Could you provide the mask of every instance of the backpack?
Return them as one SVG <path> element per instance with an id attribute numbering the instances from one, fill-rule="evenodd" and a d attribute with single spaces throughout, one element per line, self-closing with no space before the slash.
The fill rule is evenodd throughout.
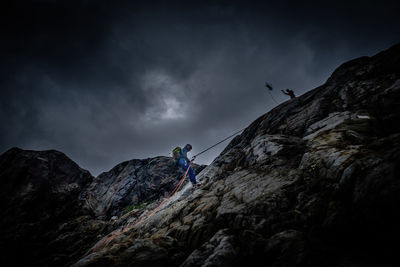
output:
<path id="1" fill-rule="evenodd" d="M 173 149 L 172 153 L 172 157 L 175 162 L 178 162 L 179 158 L 180 160 L 181 154 L 181 147 L 175 147 L 177 148 Z"/>

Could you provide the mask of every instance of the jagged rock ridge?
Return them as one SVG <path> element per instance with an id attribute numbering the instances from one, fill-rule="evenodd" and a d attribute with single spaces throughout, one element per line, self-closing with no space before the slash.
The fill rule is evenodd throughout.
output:
<path id="1" fill-rule="evenodd" d="M 82 258 L 76 265 L 119 266 L 237 266 L 241 265 L 268 266 L 399 266 L 396 241 L 400 238 L 399 224 L 400 220 L 397 205 L 400 200 L 400 184 L 398 179 L 400 146 L 399 122 L 400 106 L 400 44 L 373 57 L 364 57 L 345 63 L 336 70 L 325 84 L 297 98 L 280 105 L 255 121 L 239 136 L 234 139 L 219 156 L 198 176 L 204 186 L 190 194 L 183 194 L 173 203 L 137 228 L 120 236 L 99 250 Z"/>
<path id="2" fill-rule="evenodd" d="M 55 150 L 45 151 L 28 151 L 17 148 L 13 148 L 0 156 L 1 210 L 2 220 L 0 226 L 0 261 L 3 266 L 52 266 L 57 265 L 68 266 L 75 262 L 81 257 L 103 236 L 115 229 L 130 222 L 150 208 L 158 204 L 160 200 L 180 179 L 182 175 L 171 159 L 167 157 L 159 157 L 141 160 L 132 160 L 121 163 L 108 172 L 103 173 L 94 179 L 88 171 L 82 169 L 64 154 Z M 199 171 L 206 166 L 194 165 L 195 170 Z M 126 210 L 127 206 L 136 207 L 136 209 Z M 110 221 L 111 215 L 115 217 Z"/>
<path id="3" fill-rule="evenodd" d="M 339 66 L 325 84 L 295 99 L 285 102 L 253 122 L 241 135 L 236 137 L 214 161 L 197 176 L 203 184 L 202 188 L 194 191 L 189 184 L 162 210 L 135 228 L 115 238 L 93 253 L 88 253 L 94 245 L 119 227 L 125 227 L 156 207 L 169 187 L 180 179 L 170 174 L 172 162 L 163 158 L 124 162 L 100 177 L 94 178 L 59 152 L 36 152 L 13 149 L 0 156 L 0 179 L 2 191 L 1 262 L 9 265 L 52 266 L 56 265 L 99 266 L 266 266 L 399 266 L 396 241 L 400 238 L 398 209 L 400 186 L 398 178 L 400 146 L 399 122 L 400 94 L 400 44 L 375 56 L 356 59 Z M 126 205 L 143 203 L 149 200 L 153 202 L 145 207 L 123 214 Z M 160 167 L 171 180 L 164 181 L 158 173 Z M 139 173 L 148 174 L 151 179 L 145 180 Z M 135 182 L 149 186 L 145 188 L 136 186 Z M 117 219 L 107 220 L 112 215 L 118 215 Z"/>
<path id="4" fill-rule="evenodd" d="M 130 205 L 137 205 L 143 203 L 154 201 L 169 194 L 180 179 L 182 174 L 169 157 L 157 157 L 149 159 L 126 161 L 116 166 L 108 172 L 100 174 L 93 182 L 88 190 L 87 204 L 90 209 L 94 211 L 97 216 L 108 218 L 123 213 L 125 208 Z M 193 165 L 195 172 L 199 173 L 206 166 Z"/>
<path id="5" fill-rule="evenodd" d="M 1 262 L 3 266 L 18 266 L 22 263 L 33 265 L 43 265 L 52 257 L 51 261 L 57 261 L 57 251 L 58 227 L 65 225 L 65 223 L 80 217 L 87 213 L 84 206 L 87 189 L 93 178 L 88 171 L 82 169 L 62 153 L 57 151 L 25 151 L 14 147 L 0 156 L 0 181 L 1 185 L 0 204 L 1 223 L 0 228 L 0 242 Z M 64 244 L 62 249 L 74 253 L 66 247 L 77 240 L 72 239 Z M 84 234 L 80 239 L 86 241 Z"/>

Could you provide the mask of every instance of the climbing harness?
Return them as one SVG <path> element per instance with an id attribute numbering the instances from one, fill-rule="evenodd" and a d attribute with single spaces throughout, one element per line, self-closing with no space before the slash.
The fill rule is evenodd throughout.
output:
<path id="1" fill-rule="evenodd" d="M 116 237 L 132 229 L 136 226 L 142 223 L 162 208 L 175 194 L 181 188 L 190 168 L 192 163 L 196 157 L 206 152 L 225 141 L 237 135 L 241 132 L 247 128 L 244 128 L 240 130 L 223 139 L 215 144 L 209 147 L 197 154 L 193 156 L 193 159 L 191 160 L 185 173 L 177 185 L 167 198 L 166 198 L 154 209 L 146 215 L 142 216 L 138 221 L 132 223 L 134 224 L 129 224 L 125 227 L 106 238 L 98 244 L 91 250 L 89 251 L 89 255 L 95 252 L 101 248 L 101 247 L 106 246 Z M 276 101 L 271 92 L 273 88 L 271 84 L 266 83 L 266 86 L 271 97 L 274 102 L 279 105 L 280 104 Z M 117 190 L 114 193 L 111 198 L 110 207 L 115 194 L 119 191 L 122 181 L 120 181 L 117 186 Z M 178 147 L 173 150 L 175 151 Z"/>
<path id="2" fill-rule="evenodd" d="M 126 227 L 121 230 L 116 232 L 108 237 L 102 241 L 91 250 L 89 251 L 89 255 L 95 252 L 101 248 L 101 247 L 106 246 L 116 237 L 132 229 L 136 226 L 143 222 L 154 214 L 162 208 L 175 194 L 181 188 L 190 168 L 192 163 L 196 157 L 215 147 L 216 146 L 234 136 L 235 136 L 247 128 L 244 128 L 227 137 L 213 145 L 202 151 L 194 156 L 192 160 L 191 160 L 185 173 L 177 185 L 167 198 L 162 201 L 159 205 L 148 214 L 144 216 L 137 221 L 132 224 L 130 224 Z M 113 196 L 118 192 L 122 181 L 118 184 L 116 192 L 114 192 Z"/>

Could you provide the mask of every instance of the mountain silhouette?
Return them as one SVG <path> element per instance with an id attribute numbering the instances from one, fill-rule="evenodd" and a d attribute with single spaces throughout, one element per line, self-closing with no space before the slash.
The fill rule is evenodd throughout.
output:
<path id="1" fill-rule="evenodd" d="M 400 219 L 397 206 L 400 201 L 399 165 L 400 161 L 400 43 L 374 56 L 354 59 L 338 67 L 324 84 L 302 95 L 282 103 L 250 124 L 240 135 L 236 136 L 209 166 L 195 166 L 202 187 L 195 189 L 186 182 L 179 192 L 168 199 L 169 194 L 183 176 L 169 157 L 126 161 L 95 178 L 59 151 L 29 151 L 13 148 L 0 156 L 1 210 L 1 241 L 2 261 L 10 265 L 24 264 L 47 266 L 232 266 L 398 266 L 400 262 L 397 256 Z"/>

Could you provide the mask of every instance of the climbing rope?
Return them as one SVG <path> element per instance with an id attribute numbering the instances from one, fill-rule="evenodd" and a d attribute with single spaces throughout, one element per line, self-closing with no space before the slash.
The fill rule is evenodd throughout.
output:
<path id="1" fill-rule="evenodd" d="M 116 232 L 110 236 L 105 239 L 93 248 L 89 253 L 89 255 L 95 252 L 102 247 L 107 245 L 116 237 L 132 229 L 143 222 L 154 214 L 162 208 L 176 193 L 181 188 L 190 168 L 192 163 L 196 157 L 204 153 L 232 137 L 235 136 L 247 128 L 243 128 L 220 141 L 204 150 L 194 156 L 192 160 L 191 160 L 185 173 L 177 185 L 172 191 L 167 198 L 163 200 L 160 204 L 149 213 L 141 218 L 133 224 L 130 224 L 126 227 L 121 230 Z M 113 195 L 120 190 L 119 189 L 120 185 L 122 181 L 118 185 L 116 190 Z"/>
<path id="2" fill-rule="evenodd" d="M 271 92 L 273 89 L 272 85 L 267 82 L 265 85 L 268 90 L 269 93 L 273 101 L 278 105 L 280 104 L 276 101 Z"/>
<path id="3" fill-rule="evenodd" d="M 235 136 L 247 128 L 247 127 L 244 128 L 227 137 L 215 144 L 204 150 L 197 154 L 193 156 L 194 158 L 202 154 L 216 146 L 234 136 Z"/>
<path id="4" fill-rule="evenodd" d="M 271 92 L 268 90 L 269 93 L 273 101 L 278 105 L 279 105 L 279 104 L 274 98 Z"/>
<path id="5" fill-rule="evenodd" d="M 137 221 L 132 225 L 128 225 L 125 229 L 124 227 L 121 231 L 118 231 L 105 239 L 100 243 L 93 248 L 89 253 L 89 255 L 95 252 L 99 249 L 104 246 L 106 246 L 116 237 L 132 229 L 136 226 L 143 222 L 154 214 L 164 206 L 175 194 L 181 188 L 191 166 L 192 160 L 189 164 L 187 169 L 185 173 L 177 185 L 167 198 L 162 201 L 159 205 L 148 214 Z"/>
<path id="6" fill-rule="evenodd" d="M 193 159 L 191 160 L 185 173 L 175 188 L 171 192 L 168 197 L 164 199 L 161 203 L 148 214 L 142 217 L 137 221 L 132 224 L 128 224 L 128 226 L 119 231 L 116 232 L 102 241 L 92 249 L 89 253 L 89 255 L 93 253 L 102 247 L 107 245 L 116 237 L 132 229 L 136 226 L 142 223 L 162 208 L 176 193 L 181 188 L 190 168 L 192 163 L 196 157 L 206 152 L 225 141 L 237 135 L 247 128 L 246 127 L 238 131 L 225 138 L 213 145 L 209 147 L 197 154 L 193 156 Z M 266 83 L 266 86 L 269 90 L 268 91 L 272 99 L 275 103 L 279 105 L 279 104 L 275 99 L 271 93 L 272 87 L 270 84 Z M 114 195 L 119 191 L 122 181 L 120 181 L 117 187 L 117 189 L 112 196 L 109 205 L 111 205 Z"/>

